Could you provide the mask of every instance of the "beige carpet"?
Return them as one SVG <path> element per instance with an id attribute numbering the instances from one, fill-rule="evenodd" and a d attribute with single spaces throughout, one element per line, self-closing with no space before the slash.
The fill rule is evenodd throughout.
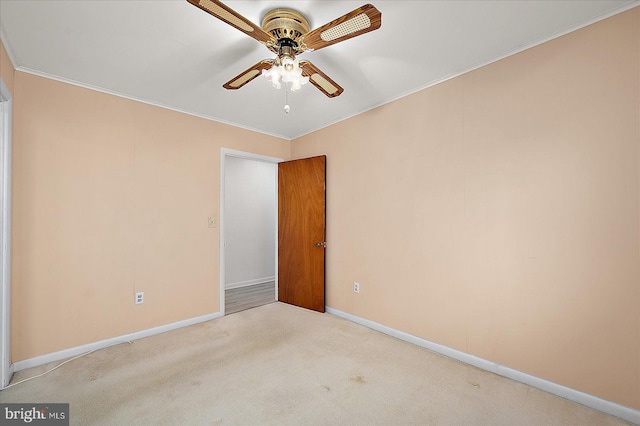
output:
<path id="1" fill-rule="evenodd" d="M 306 311 L 277 302 L 204 323 L 98 351 L 71 362 L 45 376 L 0 392 L 0 402 L 70 402 L 71 425 L 205 425 L 228 424 L 257 425 L 405 425 L 624 425 L 624 421 L 521 384 L 466 365 L 330 315 Z M 50 365 L 19 372 L 14 381 L 39 373 Z"/>

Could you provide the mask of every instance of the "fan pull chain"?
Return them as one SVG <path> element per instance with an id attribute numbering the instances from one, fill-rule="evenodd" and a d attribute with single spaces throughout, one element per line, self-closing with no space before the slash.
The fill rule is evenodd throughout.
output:
<path id="1" fill-rule="evenodd" d="M 290 106 L 288 100 L 288 95 L 289 89 L 288 91 L 287 83 L 285 83 L 285 88 L 284 86 L 285 92 L 285 103 L 284 110 L 285 114 L 288 114 L 290 111 Z"/>

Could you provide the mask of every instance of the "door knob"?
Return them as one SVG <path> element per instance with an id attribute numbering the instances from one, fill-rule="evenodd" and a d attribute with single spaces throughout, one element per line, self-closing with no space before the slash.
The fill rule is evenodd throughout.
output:
<path id="1" fill-rule="evenodd" d="M 326 248 L 326 242 L 317 242 L 315 245 L 320 248 L 320 247 L 325 248 Z"/>

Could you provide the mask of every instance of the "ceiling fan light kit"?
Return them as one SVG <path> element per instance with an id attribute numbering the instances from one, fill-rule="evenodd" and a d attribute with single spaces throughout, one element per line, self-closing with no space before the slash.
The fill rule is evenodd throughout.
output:
<path id="1" fill-rule="evenodd" d="M 311 31 L 307 19 L 297 11 L 286 8 L 278 8 L 270 11 L 264 16 L 261 28 L 256 25 L 218 0 L 187 0 L 188 2 L 243 32 L 263 44 L 276 55 L 275 59 L 262 60 L 241 73 L 222 86 L 229 90 L 235 90 L 240 88 L 262 74 L 276 88 L 280 89 L 284 83 L 286 89 L 296 91 L 309 82 L 330 98 L 339 96 L 344 89 L 310 62 L 298 60 L 297 56 L 307 51 L 317 50 L 377 29 L 381 27 L 381 13 L 374 6 L 367 4 L 344 15 L 316 29 Z M 285 113 L 289 110 L 286 104 Z"/>
<path id="2" fill-rule="evenodd" d="M 285 83 L 290 83 L 289 87 L 291 91 L 295 91 L 305 84 L 309 82 L 309 76 L 303 76 L 299 61 L 295 56 L 294 51 L 293 41 L 289 39 L 283 39 L 285 43 L 280 46 L 278 56 L 273 63 L 270 69 L 262 69 L 262 75 L 269 81 L 271 81 L 273 86 L 279 90 L 281 87 L 281 81 Z"/>

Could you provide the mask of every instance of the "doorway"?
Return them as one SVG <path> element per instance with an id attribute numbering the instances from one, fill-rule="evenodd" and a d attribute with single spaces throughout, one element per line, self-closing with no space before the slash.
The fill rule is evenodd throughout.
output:
<path id="1" fill-rule="evenodd" d="M 277 301 L 277 164 L 284 160 L 222 148 L 221 154 L 220 249 L 220 312 L 226 315 Z"/>

